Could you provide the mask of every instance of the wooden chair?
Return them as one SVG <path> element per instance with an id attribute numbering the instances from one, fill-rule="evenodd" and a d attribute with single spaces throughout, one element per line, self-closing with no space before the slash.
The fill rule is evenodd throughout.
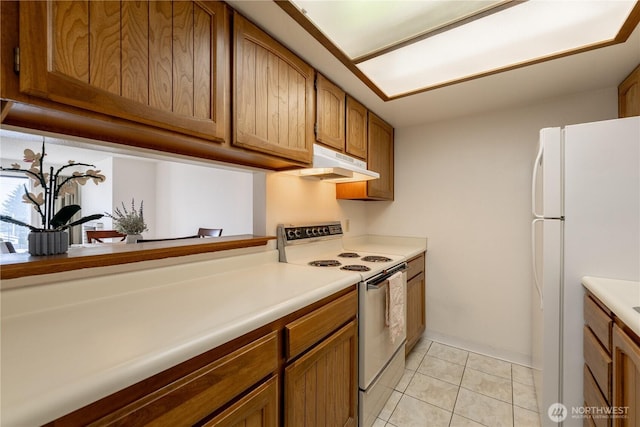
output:
<path id="1" fill-rule="evenodd" d="M 182 240 L 189 239 L 194 239 L 200 237 L 197 235 L 193 235 L 191 236 L 175 237 L 171 238 L 167 238 L 147 239 L 141 239 L 137 240 L 137 243 L 155 242 L 168 241 Z"/>
<path id="2" fill-rule="evenodd" d="M 199 228 L 198 233 L 198 237 L 220 237 L 223 230 L 224 229 L 215 229 L 203 228 Z"/>
<path id="3" fill-rule="evenodd" d="M 94 239 L 96 242 L 103 243 L 101 239 L 114 238 L 120 238 L 120 241 L 124 241 L 127 235 L 118 232 L 114 230 L 96 230 L 92 231 L 90 230 L 86 230 L 87 238 L 87 243 L 93 243 Z"/>
<path id="4" fill-rule="evenodd" d="M 0 253 L 16 253 L 16 251 L 12 243 L 13 242 L 5 241 L 0 241 Z"/>

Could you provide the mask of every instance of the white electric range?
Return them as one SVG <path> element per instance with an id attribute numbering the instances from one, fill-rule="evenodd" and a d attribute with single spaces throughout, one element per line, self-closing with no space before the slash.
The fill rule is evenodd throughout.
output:
<path id="1" fill-rule="evenodd" d="M 395 274 L 401 273 L 404 283 L 404 295 L 406 296 L 406 258 L 401 255 L 344 250 L 342 239 L 343 231 L 339 220 L 325 223 L 289 225 L 279 225 L 277 231 L 279 257 L 281 262 L 318 268 L 340 270 L 348 274 L 358 273 L 361 278 L 358 284 L 359 316 L 358 328 L 359 336 L 359 425 L 367 427 L 371 426 L 403 374 L 405 362 L 404 355 L 404 345 L 406 338 L 406 321 L 399 336 L 394 336 L 384 320 L 387 316 L 389 292 L 389 278 Z M 403 309 L 406 314 L 406 297 Z"/>

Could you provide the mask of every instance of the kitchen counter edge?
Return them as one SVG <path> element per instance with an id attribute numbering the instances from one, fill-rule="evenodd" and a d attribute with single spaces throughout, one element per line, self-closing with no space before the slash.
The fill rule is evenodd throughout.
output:
<path id="1" fill-rule="evenodd" d="M 582 277 L 582 284 L 595 296 L 604 304 L 628 327 L 637 335 L 640 336 L 640 313 L 634 310 L 633 306 L 640 306 L 640 282 L 588 276 Z"/>

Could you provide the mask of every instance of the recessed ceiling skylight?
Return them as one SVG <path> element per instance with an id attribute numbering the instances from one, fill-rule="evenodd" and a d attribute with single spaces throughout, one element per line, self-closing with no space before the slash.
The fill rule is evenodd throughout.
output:
<path id="1" fill-rule="evenodd" d="M 300 13 L 322 33 L 324 44 L 330 43 L 339 49 L 337 57 L 356 73 L 364 76 L 370 86 L 384 98 L 390 99 L 505 70 L 618 42 L 623 28 L 630 34 L 640 17 L 640 2 L 629 0 L 531 0 L 527 1 L 481 0 L 470 1 L 456 0 L 443 1 L 439 0 L 344 0 L 338 1 L 290 0 Z M 293 12 L 281 5 L 289 14 Z"/>

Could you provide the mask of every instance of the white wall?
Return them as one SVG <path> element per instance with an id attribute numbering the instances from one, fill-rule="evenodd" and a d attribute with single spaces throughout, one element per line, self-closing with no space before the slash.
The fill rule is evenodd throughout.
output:
<path id="1" fill-rule="evenodd" d="M 527 364 L 530 357 L 530 302 L 532 279 L 530 256 L 530 176 L 540 128 L 607 119 L 617 117 L 617 89 L 611 88 L 548 101 L 540 104 L 414 127 L 395 129 L 395 203 L 367 204 L 367 230 L 371 233 L 428 236 L 427 275 L 427 332 L 433 337 L 471 349 Z"/>
<path id="2" fill-rule="evenodd" d="M 278 223 L 294 224 L 338 220 L 343 222 L 349 218 L 350 228 L 345 234 L 354 236 L 366 233 L 366 202 L 356 201 L 335 200 L 335 184 L 322 182 L 318 180 L 309 178 L 302 178 L 284 173 L 271 173 L 266 175 L 266 235 L 275 235 Z"/>
<path id="3" fill-rule="evenodd" d="M 122 208 L 122 203 L 130 210 L 132 199 L 134 199 L 136 209 L 140 209 L 140 202 L 144 200 L 144 218 L 149 230 L 143 233 L 145 237 L 150 238 L 156 235 L 158 229 L 156 221 L 156 162 L 143 159 L 126 158 L 116 157 L 113 160 L 113 174 L 110 175 L 112 182 L 112 201 L 113 205 L 109 212 L 116 206 Z"/>
<path id="4" fill-rule="evenodd" d="M 199 227 L 208 228 L 223 228 L 223 236 L 253 233 L 253 173 L 178 163 L 159 162 L 157 172 L 157 196 L 156 200 L 158 224 L 157 228 L 163 234 L 156 237 L 172 237 L 193 235 L 197 233 Z"/>
<path id="5" fill-rule="evenodd" d="M 103 214 L 106 212 L 111 212 L 113 208 L 113 186 L 114 175 L 113 158 L 107 158 L 103 160 L 95 162 L 96 169 L 101 171 L 100 173 L 106 177 L 105 181 L 96 186 L 91 180 L 80 187 L 80 195 L 81 215 L 85 216 L 93 214 Z M 92 223 L 100 222 L 104 224 L 104 229 L 112 229 L 112 220 L 106 216 L 101 219 Z"/>

